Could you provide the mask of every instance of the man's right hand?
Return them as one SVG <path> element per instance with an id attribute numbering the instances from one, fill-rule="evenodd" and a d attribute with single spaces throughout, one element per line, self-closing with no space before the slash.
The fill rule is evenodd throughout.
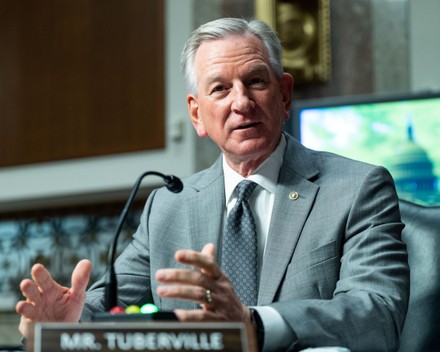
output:
<path id="1" fill-rule="evenodd" d="M 72 274 L 71 282 L 72 286 L 71 288 L 61 286 L 52 277 L 45 267 L 41 264 L 35 264 L 31 270 L 32 279 L 24 279 L 19 286 L 23 294 L 27 301 L 19 301 L 16 306 L 16 310 L 21 316 L 21 320 L 19 326 L 19 331 L 24 337 L 28 337 L 34 323 L 39 322 L 75 322 L 79 321 L 85 301 L 86 293 L 86 288 L 89 281 L 92 268 L 92 263 L 88 260 L 82 260 L 76 266 Z"/>

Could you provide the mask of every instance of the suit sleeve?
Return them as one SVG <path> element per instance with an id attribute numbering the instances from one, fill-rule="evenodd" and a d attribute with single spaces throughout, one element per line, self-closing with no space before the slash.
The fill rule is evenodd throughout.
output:
<path id="1" fill-rule="evenodd" d="M 278 311 L 298 337 L 292 343 L 293 348 L 301 348 L 317 346 L 343 346 L 356 351 L 384 351 L 397 349 L 399 337 L 405 318 L 409 293 L 409 274 L 406 247 L 401 240 L 403 225 L 400 220 L 397 196 L 395 192 L 394 183 L 388 171 L 379 166 L 369 171 L 353 195 L 349 210 L 343 214 L 345 218 L 345 230 L 342 239 L 339 276 L 332 297 L 328 299 L 295 299 L 276 302 L 270 305 Z M 332 206 L 338 207 L 337 198 Z"/>

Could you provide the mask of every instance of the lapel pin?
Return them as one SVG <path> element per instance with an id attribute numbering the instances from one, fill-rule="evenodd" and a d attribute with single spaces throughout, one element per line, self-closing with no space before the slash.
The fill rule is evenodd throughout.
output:
<path id="1" fill-rule="evenodd" d="M 299 196 L 298 192 L 294 191 L 289 194 L 289 199 L 292 200 L 297 200 Z"/>

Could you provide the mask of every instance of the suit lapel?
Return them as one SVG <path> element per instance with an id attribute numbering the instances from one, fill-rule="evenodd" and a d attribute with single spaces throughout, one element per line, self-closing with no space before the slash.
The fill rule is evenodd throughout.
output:
<path id="1" fill-rule="evenodd" d="M 309 214 L 319 188 L 316 184 L 309 180 L 314 177 L 320 172 L 309 153 L 293 139 L 288 137 L 288 144 L 280 174 L 275 196 L 275 200 L 267 242 L 263 261 L 263 265 L 260 280 L 260 287 L 258 305 L 264 305 L 272 302 L 283 279 L 285 271 L 290 262 L 305 222 Z"/>
<path id="2" fill-rule="evenodd" d="M 190 248 L 197 250 L 201 250 L 205 244 L 212 243 L 216 245 L 216 251 L 218 256 L 219 250 L 218 246 L 223 222 L 223 217 L 218 215 L 224 213 L 225 201 L 224 184 L 224 180 L 221 163 L 221 158 L 219 158 L 216 163 L 212 166 L 199 182 L 193 194 L 188 201 L 188 214 L 189 218 L 188 225 L 188 229 Z"/>

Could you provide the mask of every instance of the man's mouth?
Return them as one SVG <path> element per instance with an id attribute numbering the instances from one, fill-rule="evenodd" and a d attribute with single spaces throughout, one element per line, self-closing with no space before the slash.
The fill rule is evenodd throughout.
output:
<path id="1" fill-rule="evenodd" d="M 239 130 L 251 128 L 256 126 L 258 124 L 254 122 L 252 123 L 244 124 L 237 127 L 236 129 Z"/>

